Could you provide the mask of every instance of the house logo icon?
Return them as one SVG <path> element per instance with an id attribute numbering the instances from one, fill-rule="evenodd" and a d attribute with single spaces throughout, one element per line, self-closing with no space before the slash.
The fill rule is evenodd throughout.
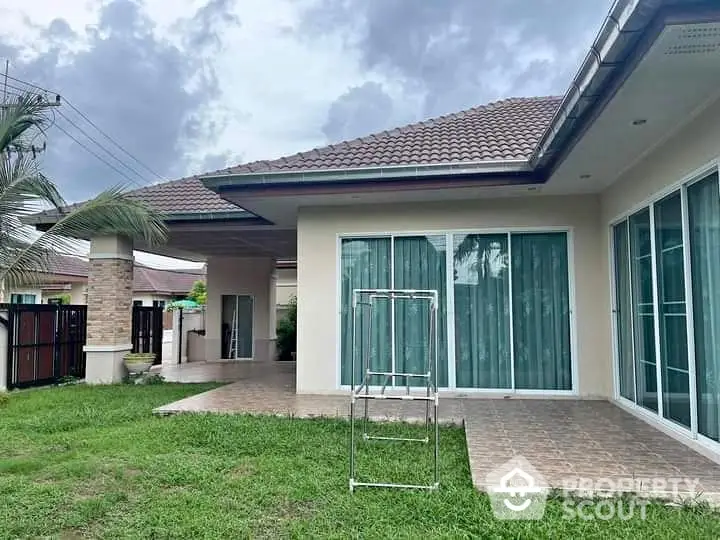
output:
<path id="1" fill-rule="evenodd" d="M 548 490 L 545 480 L 529 462 L 521 456 L 516 456 L 486 476 L 486 489 L 490 498 L 492 508 L 496 518 L 501 519 L 526 520 L 541 519 L 544 513 Z"/>

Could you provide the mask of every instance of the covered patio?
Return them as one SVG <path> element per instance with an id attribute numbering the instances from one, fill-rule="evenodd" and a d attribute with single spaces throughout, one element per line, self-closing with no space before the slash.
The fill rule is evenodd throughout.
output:
<path id="1" fill-rule="evenodd" d="M 649 495 L 679 499 L 701 498 L 720 503 L 720 465 L 606 400 L 558 399 L 496 399 L 452 396 L 440 399 L 440 422 L 464 426 L 473 483 L 477 489 L 487 490 L 486 476 L 511 458 L 522 456 L 542 475 L 547 487 L 573 490 L 640 492 Z M 295 362 L 237 362 L 193 364 L 163 367 L 160 373 L 170 381 L 197 382 L 211 380 L 234 381 L 228 385 L 157 408 L 154 412 L 160 415 L 191 413 L 251 414 L 267 414 L 301 418 L 326 417 L 347 418 L 349 409 L 349 396 L 295 394 Z M 373 401 L 370 415 L 377 420 L 417 421 L 421 414 L 417 405 L 409 402 L 385 402 Z"/>

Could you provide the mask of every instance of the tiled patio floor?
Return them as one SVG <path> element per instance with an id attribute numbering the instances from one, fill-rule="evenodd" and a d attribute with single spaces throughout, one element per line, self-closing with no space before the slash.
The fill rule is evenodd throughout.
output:
<path id="1" fill-rule="evenodd" d="M 573 486 L 648 492 L 658 495 L 672 495 L 673 485 L 677 482 L 677 493 L 682 497 L 702 496 L 720 503 L 720 466 L 712 461 L 607 401 L 588 400 L 448 398 L 441 397 L 440 422 L 464 423 L 473 482 L 478 489 L 486 490 L 485 476 L 513 457 L 522 456 L 542 475 L 548 486 L 561 489 Z M 236 381 L 231 384 L 160 407 L 154 412 L 161 414 L 197 412 L 246 413 L 291 415 L 297 417 L 348 417 L 349 401 L 347 396 L 295 395 L 295 367 L 293 363 L 247 363 L 231 364 L 193 364 L 163 369 L 162 374 L 168 381 L 195 382 L 206 380 Z M 424 414 L 417 403 L 373 401 L 371 413 L 375 419 L 414 420 Z"/>

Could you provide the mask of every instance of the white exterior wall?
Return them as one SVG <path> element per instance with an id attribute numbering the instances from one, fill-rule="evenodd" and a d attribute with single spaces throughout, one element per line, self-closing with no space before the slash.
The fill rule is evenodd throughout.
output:
<path id="1" fill-rule="evenodd" d="M 720 157 L 720 98 L 697 118 L 629 169 L 601 195 L 603 231 L 606 236 L 609 231 L 609 223 L 621 215 L 637 208 L 641 205 L 647 203 L 648 199 L 667 190 L 701 167 Z"/>
<path id="2" fill-rule="evenodd" d="M 358 235 L 377 233 L 439 232 L 474 229 L 518 230 L 522 229 L 569 228 L 571 292 L 575 294 L 573 361 L 577 367 L 578 393 L 582 396 L 609 396 L 612 388 L 611 347 L 609 316 L 609 283 L 606 269 L 603 265 L 603 252 L 599 197 L 592 196 L 553 197 L 532 197 L 402 205 L 312 208 L 301 208 L 298 220 L 298 322 L 297 390 L 301 393 L 334 392 L 339 389 L 338 327 L 340 293 L 338 271 L 339 235 Z"/>
<path id="3" fill-rule="evenodd" d="M 253 299 L 253 336 L 254 360 L 266 360 L 274 357 L 274 347 L 275 329 L 272 323 L 275 306 L 270 289 L 274 286 L 272 276 L 274 271 L 275 261 L 269 258 L 246 258 L 212 257 L 207 260 L 207 286 L 208 294 L 206 314 L 206 357 L 209 361 L 221 359 L 221 325 L 222 295 L 251 295 Z"/>

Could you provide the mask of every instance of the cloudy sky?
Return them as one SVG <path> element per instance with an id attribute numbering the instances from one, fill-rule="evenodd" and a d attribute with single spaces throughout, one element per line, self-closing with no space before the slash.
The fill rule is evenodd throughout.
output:
<path id="1" fill-rule="evenodd" d="M 11 76 L 63 94 L 66 103 L 56 111 L 56 126 L 47 133 L 48 150 L 42 158 L 46 169 L 69 200 L 83 200 L 104 188 L 119 183 L 141 185 L 252 160 L 273 158 L 485 103 L 502 97 L 563 94 L 610 6 L 611 0 L 171 0 L 0 0 L 0 59 L 9 59 Z M 135 161 L 89 125 L 87 117 L 139 161 Z M 71 136 L 105 159 L 108 165 L 72 140 Z M 10 93 L 23 86 L 10 79 Z M 102 144 L 101 149 L 86 134 Z"/>

